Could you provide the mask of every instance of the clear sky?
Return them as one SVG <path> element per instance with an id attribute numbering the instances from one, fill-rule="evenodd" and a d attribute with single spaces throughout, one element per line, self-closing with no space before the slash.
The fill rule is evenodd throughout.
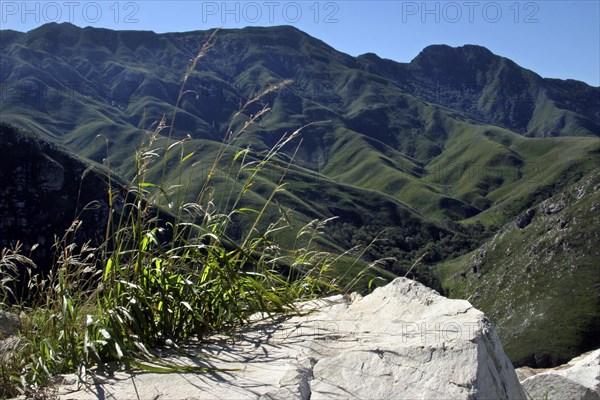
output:
<path id="1" fill-rule="evenodd" d="M 233 28 L 248 26 L 292 25 L 324 41 L 339 50 L 355 56 L 371 51 L 382 57 L 402 62 L 409 62 L 426 46 L 432 44 L 447 44 L 453 46 L 468 44 L 478 44 L 546 77 L 581 80 L 595 86 L 600 86 L 600 0 L 567 1 L 559 0 L 518 1 L 514 0 L 480 1 L 403 1 L 395 0 L 379 1 L 357 0 L 329 1 L 282 1 L 274 0 L 242 1 L 197 1 L 193 0 L 155 1 L 100 1 L 44 1 L 0 0 L 0 22 L 2 29 L 27 31 L 47 22 L 70 22 L 80 26 L 104 27 L 114 29 L 150 30 L 161 32 L 204 30 L 216 27 Z"/>

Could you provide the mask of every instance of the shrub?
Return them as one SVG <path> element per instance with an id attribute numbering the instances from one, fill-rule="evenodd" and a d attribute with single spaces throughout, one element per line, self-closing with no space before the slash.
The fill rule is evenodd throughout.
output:
<path id="1" fill-rule="evenodd" d="M 247 102 L 232 122 L 195 201 L 189 202 L 191 182 L 198 177 L 183 176 L 183 165 L 193 161 L 194 152 L 188 152 L 185 139 L 173 140 L 173 126 L 188 77 L 214 41 L 214 33 L 186 69 L 179 98 L 169 121 L 164 116 L 154 131 L 150 132 L 135 157 L 135 172 L 129 188 L 117 188 L 109 174 L 108 191 L 109 210 L 104 242 L 100 246 L 78 245 L 75 239 L 82 223 L 77 219 L 62 237 L 56 239 L 56 261 L 49 276 L 42 279 L 29 258 L 19 254 L 19 248 L 3 251 L 0 263 L 0 273 L 4 284 L 18 280 L 19 268 L 27 269 L 28 299 L 16 305 L 8 301 L 16 298 L 8 285 L 3 286 L 2 308 L 20 313 L 22 329 L 2 353 L 0 395 L 30 394 L 51 382 L 55 375 L 76 371 L 81 377 L 94 367 L 101 367 L 110 361 L 150 369 L 148 360 L 157 361 L 152 349 L 162 346 L 178 347 L 193 338 L 231 329 L 247 322 L 249 316 L 257 312 L 270 314 L 291 309 L 297 299 L 318 295 L 335 289 L 335 281 L 328 276 L 329 267 L 340 258 L 315 249 L 315 239 L 323 229 L 325 221 L 313 221 L 297 231 L 295 249 L 284 249 L 273 240 L 274 233 L 291 227 L 284 212 L 275 220 L 266 218 L 276 193 L 284 189 L 285 172 L 290 164 L 276 162 L 277 154 L 298 136 L 301 129 L 282 137 L 269 152 L 258 158 L 247 149 L 240 150 L 231 144 L 259 117 L 270 110 L 266 107 L 251 116 L 244 116 L 244 110 L 277 88 L 270 87 Z M 284 173 L 259 208 L 244 207 L 243 201 L 263 168 L 276 163 Z M 227 236 L 228 228 L 238 215 L 251 216 L 250 228 L 235 241 Z M 213 182 L 216 171 L 228 160 L 240 166 L 217 191 Z M 175 371 L 182 367 L 164 366 Z"/>

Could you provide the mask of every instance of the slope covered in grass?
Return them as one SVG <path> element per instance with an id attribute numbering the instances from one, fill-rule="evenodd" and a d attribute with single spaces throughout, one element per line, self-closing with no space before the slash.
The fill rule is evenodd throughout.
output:
<path id="1" fill-rule="evenodd" d="M 324 123 L 305 127 L 295 164 L 340 182 L 386 194 L 431 218 L 459 220 L 479 215 L 502 196 L 493 193 L 522 191 L 516 186 L 532 187 L 529 177 L 534 170 L 554 170 L 559 176 L 571 160 L 581 155 L 572 151 L 543 159 L 527 151 L 528 144 L 518 136 L 598 135 L 598 90 L 581 83 L 546 80 L 476 45 L 453 49 L 446 46 L 430 46 L 409 64 L 396 63 L 370 55 L 353 58 L 289 26 L 221 31 L 195 71 L 191 73 L 174 128 L 176 139 L 189 134 L 193 140 L 221 142 L 234 115 L 251 96 L 290 78 L 294 82 L 268 94 L 245 113 L 249 116 L 268 104 L 271 109 L 237 141 L 236 146 L 264 152 L 284 134 L 312 122 Z M 3 82 L 8 89 L 3 99 L 3 120 L 49 135 L 75 151 L 101 163 L 107 157 L 118 172 L 131 163 L 132 150 L 138 145 L 144 128 L 150 128 L 177 102 L 182 71 L 209 34 L 204 32 L 160 34 L 76 27 L 68 24 L 48 24 L 25 34 L 2 30 Z M 494 168 L 507 170 L 510 179 L 485 174 Z M 523 174 L 528 181 L 512 182 Z M 563 145 L 551 141 L 559 152 Z M 547 148 L 537 141 L 535 148 Z M 579 149 L 585 154 L 592 146 Z M 559 126 L 552 131 L 546 124 Z M 291 145 L 288 154 L 297 149 Z"/>
<path id="2" fill-rule="evenodd" d="M 440 279 L 453 296 L 471 296 L 479 307 L 501 320 L 515 311 L 496 297 L 482 298 L 477 284 L 494 291 L 499 284 L 523 304 L 536 299 L 521 297 L 524 282 L 544 290 L 535 315 L 518 309 L 528 320 L 506 322 L 516 336 L 504 336 L 518 363 L 551 364 L 586 346 L 587 337 L 582 326 L 593 326 L 595 316 L 586 302 L 569 327 L 563 353 L 555 341 L 545 349 L 529 342 L 564 314 L 552 292 L 563 296 L 575 286 L 561 275 L 532 274 L 528 279 L 504 278 L 504 271 L 532 258 L 549 270 L 561 270 L 565 261 L 558 252 L 543 260 L 534 257 L 553 247 L 551 238 L 532 249 L 533 243 L 545 237 L 544 229 L 523 235 L 524 243 L 511 236 L 516 231 L 509 226 L 519 214 L 564 190 L 600 166 L 600 89 L 579 82 L 546 79 L 478 46 L 430 46 L 409 63 L 398 63 L 369 54 L 353 58 L 292 27 L 251 28 L 219 31 L 192 70 L 185 71 L 211 33 L 203 31 L 161 34 L 76 27 L 68 24 L 48 24 L 26 33 L 0 31 L 1 120 L 32 132 L 35 137 L 60 144 L 77 155 L 102 165 L 128 183 L 139 173 L 136 157 L 152 135 L 157 155 L 177 142 L 176 149 L 146 171 L 148 179 L 166 192 L 157 205 L 171 210 L 182 202 L 195 203 L 202 194 L 210 193 L 211 206 L 227 209 L 234 204 L 244 210 L 229 215 L 225 234 L 235 241 L 269 228 L 284 215 L 287 226 L 277 230 L 272 246 L 294 247 L 298 230 L 312 221 L 331 218 L 315 240 L 319 249 L 341 252 L 354 247 L 362 249 L 345 255 L 334 268 L 336 276 L 350 283 L 367 264 L 382 259 L 360 283 L 364 290 L 375 276 L 409 275 L 441 290 Z M 590 248 L 572 238 L 599 226 L 585 208 L 576 211 L 593 222 L 580 232 L 565 227 L 572 248 L 574 270 L 588 274 Z M 498 255 L 491 248 L 486 259 L 489 266 L 471 277 L 465 255 L 498 231 Z M 302 130 L 254 173 L 261 159 L 297 129 Z M 442 260 L 448 262 L 433 275 L 431 265 Z M 163 116 L 169 115 L 162 130 L 156 130 Z M 230 193 L 244 193 L 238 204 Z M 531 226 L 546 221 L 536 216 Z M 258 209 L 262 219 L 253 225 Z M 188 220 L 198 224 L 199 213 Z M 587 285 L 577 295 L 589 293 Z M 214 165 L 216 155 L 224 156 Z"/>
<path id="3" fill-rule="evenodd" d="M 514 364 L 544 367 L 559 365 L 575 356 L 600 345 L 597 334 L 600 329 L 600 214 L 600 171 L 596 169 L 565 190 L 535 206 L 518 218 L 515 223 L 508 224 L 480 248 L 471 253 L 435 266 L 435 271 L 441 279 L 442 285 L 452 297 L 466 298 L 487 314 L 498 328 L 503 345 Z"/>

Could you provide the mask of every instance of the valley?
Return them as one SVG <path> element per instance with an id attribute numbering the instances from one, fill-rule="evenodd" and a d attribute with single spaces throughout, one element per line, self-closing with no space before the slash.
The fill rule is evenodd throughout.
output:
<path id="1" fill-rule="evenodd" d="M 41 235 L 22 225 L 44 223 L 44 241 L 37 262 L 48 271 L 52 262 L 52 235 L 63 235 L 78 209 L 106 197 L 109 190 L 126 188 L 137 176 L 136 152 L 151 142 L 158 154 L 177 141 L 176 150 L 148 168 L 147 179 L 177 197 L 164 197 L 154 205 L 168 214 L 175 203 L 193 203 L 211 185 L 211 207 L 232 213 L 231 193 L 249 193 L 235 206 L 247 210 L 259 210 L 268 203 L 259 225 L 264 231 L 285 215 L 287 225 L 272 236 L 272 243 L 286 248 L 295 245 L 298 231 L 311 221 L 330 219 L 315 240 L 320 249 L 344 254 L 333 271 L 350 283 L 368 263 L 374 266 L 355 289 L 365 292 L 398 276 L 411 277 L 451 297 L 467 299 L 493 319 L 510 360 L 516 365 L 543 367 L 559 365 L 581 353 L 600 347 L 600 291 L 598 253 L 600 246 L 600 169 L 600 89 L 574 80 L 546 79 L 480 46 L 428 46 L 411 63 L 399 63 L 368 53 L 354 58 L 291 26 L 220 30 L 190 73 L 185 70 L 211 36 L 209 31 L 158 34 L 147 31 L 123 31 L 50 23 L 28 32 L 0 30 L 0 111 L 2 146 L 9 156 L 1 159 L 3 188 L 0 211 L 3 216 L 0 237 L 3 248 L 22 241 L 29 252 Z M 225 232 L 235 244 L 254 233 L 253 212 L 235 213 Z M 48 171 L 54 167 L 61 183 L 55 191 L 47 178 L 29 178 L 23 185 L 40 186 L 19 190 L 15 171 Z M 99 225 L 108 207 L 105 203 L 85 225 Z M 52 208 L 39 212 L 40 200 L 51 192 Z M 84 235 L 86 239 L 102 237 L 102 232 L 90 228 Z M 255 176 L 249 165 L 262 165 Z M 547 333 L 556 326 L 560 335 Z"/>

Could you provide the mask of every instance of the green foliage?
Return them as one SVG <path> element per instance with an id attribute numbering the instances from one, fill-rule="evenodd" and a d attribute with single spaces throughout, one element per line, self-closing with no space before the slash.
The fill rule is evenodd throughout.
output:
<path id="1" fill-rule="evenodd" d="M 488 315 L 497 328 L 505 350 L 515 365 L 546 367 L 559 365 L 582 353 L 597 348 L 599 344 L 597 332 L 600 326 L 600 265 L 597 260 L 600 255 L 600 219 L 597 210 L 600 198 L 600 171 L 596 169 L 542 203 L 532 207 L 531 220 L 519 227 L 513 222 L 507 225 L 482 246 L 473 252 L 452 260 L 444 260 L 433 268 L 449 295 L 455 298 L 466 298 Z"/>
<path id="2" fill-rule="evenodd" d="M 17 312 L 23 314 L 24 328 L 10 359 L 1 364 L 4 389 L 13 391 L 17 375 L 23 391 L 48 381 L 53 374 L 115 361 L 132 363 L 151 356 L 152 346 L 178 345 L 195 336 L 236 327 L 255 311 L 278 312 L 295 299 L 326 292 L 333 288 L 368 290 L 397 275 L 407 275 L 433 287 L 469 296 L 468 264 L 463 256 L 524 210 L 564 188 L 600 164 L 600 140 L 595 137 L 551 137 L 577 135 L 598 136 L 598 89 L 576 82 L 543 79 L 482 48 L 434 46 L 423 51 L 411 64 L 401 64 L 369 55 L 349 57 L 291 27 L 257 28 L 219 32 L 190 60 L 199 40 L 198 33 L 157 35 L 145 32 L 115 32 L 50 24 L 25 34 L 0 31 L 8 88 L 2 100 L 2 119 L 36 133 L 9 152 L 23 158 L 41 155 L 71 171 L 74 157 L 63 157 L 48 143 L 55 141 L 102 165 L 76 172 L 94 180 L 80 191 L 82 203 L 104 204 L 92 193 L 107 188 L 105 229 L 98 243 L 81 241 L 96 234 L 78 208 L 72 212 L 78 220 L 56 244 L 57 256 L 49 274 L 16 252 L 4 251 L 2 261 L 5 306 L 25 292 L 31 297 Z M 70 198 L 78 180 L 66 174 L 64 190 Z M 61 193 L 42 199 L 69 209 Z M 0 160 L 1 170 L 15 170 L 10 157 Z M 33 96 L 19 97 L 16 88 L 33 88 Z M 39 232 L 27 232 L 26 241 L 34 243 Z M 163 118 L 165 108 L 175 105 L 171 118 Z M 431 265 L 442 261 L 451 267 L 437 269 Z M 446 274 L 459 275 L 449 287 Z M 496 253 L 493 261 L 499 265 L 505 254 Z M 13 284 L 23 278 L 28 286 Z"/>
<path id="3" fill-rule="evenodd" d="M 498 228 L 512 216 L 505 216 L 535 202 L 534 192 L 545 185 L 552 185 L 584 158 L 595 158 L 591 164 L 598 165 L 598 139 L 584 136 L 598 136 L 598 89 L 576 82 L 544 79 L 479 46 L 430 46 L 409 64 L 396 63 L 371 54 L 353 58 L 291 27 L 252 28 L 220 31 L 203 64 L 186 77 L 189 90 L 181 93 L 180 71 L 185 68 L 199 40 L 198 33 L 162 34 L 103 31 L 66 25 L 49 24 L 25 34 L 4 33 L 2 53 L 9 62 L 5 69 L 11 87 L 40 87 L 40 93 L 21 99 L 11 89 L 2 105 L 4 120 L 56 139 L 74 151 L 100 163 L 107 157 L 104 142 L 93 139 L 99 134 L 108 139 L 111 167 L 124 176 L 134 176 L 132 155 L 147 121 L 159 121 L 166 107 L 177 104 L 177 115 L 171 132 L 177 140 L 190 136 L 185 148 L 198 153 L 196 161 L 210 167 L 212 160 L 199 155 L 219 150 L 232 120 L 241 125 L 251 115 L 257 115 L 265 104 L 271 104 L 270 112 L 262 115 L 228 148 L 234 153 L 250 146 L 256 153 L 266 152 L 285 134 L 316 120 L 328 122 L 306 128 L 301 149 L 290 144 L 273 163 L 283 161 L 295 152 L 296 165 L 290 168 L 289 178 L 320 186 L 320 192 L 345 191 L 347 186 L 365 189 L 433 219 L 480 219 L 486 227 Z M 332 215 L 318 199 L 292 204 L 302 223 Z M 295 81 L 250 105 L 245 116 L 235 116 L 241 105 L 261 90 L 280 82 L 285 77 Z M 312 198 L 305 185 L 290 186 L 282 197 Z M 256 204 L 266 200 L 256 193 L 245 200 Z M 34 66 L 48 63 L 45 76 Z M 65 76 L 77 76 L 76 82 L 65 82 Z M 192 174 L 192 163 L 182 168 Z M 346 197 L 364 196 L 362 190 Z M 370 212 L 368 206 L 356 212 Z"/>
<path id="4" fill-rule="evenodd" d="M 18 299 L 7 284 L 3 286 L 2 307 L 21 313 L 22 326 L 16 338 L 2 354 L 0 395 L 11 396 L 19 393 L 32 394 L 41 386 L 51 383 L 54 375 L 76 371 L 82 376 L 92 368 L 116 362 L 149 369 L 145 361 L 155 360 L 152 350 L 160 346 L 178 347 L 191 339 L 230 330 L 247 322 L 251 315 L 258 312 L 270 314 L 293 309 L 293 301 L 343 289 L 350 289 L 355 280 L 351 279 L 345 288 L 339 288 L 329 271 L 343 258 L 318 249 L 316 243 L 327 221 L 313 221 L 296 231 L 293 248 L 284 248 L 273 240 L 273 234 L 292 229 L 288 215 L 274 204 L 275 195 L 285 189 L 284 177 L 294 158 L 284 164 L 279 181 L 266 192 L 263 204 L 256 208 L 244 207 L 243 202 L 251 187 L 260 183 L 259 175 L 285 147 L 294 141 L 300 130 L 284 136 L 261 158 L 251 157 L 249 151 L 229 152 L 231 145 L 256 119 L 249 116 L 243 123 L 231 122 L 224 145 L 216 155 L 195 201 L 185 202 L 194 178 L 184 173 L 184 164 L 193 162 L 193 154 L 186 151 L 186 139 L 175 140 L 171 131 L 166 138 L 160 135 L 168 123 L 164 117 L 136 153 L 133 178 L 130 188 L 117 189 L 109 174 L 108 191 L 109 210 L 104 241 L 97 248 L 86 244 L 78 246 L 75 239 L 82 224 L 77 219 L 62 238 L 56 241 L 56 260 L 47 278 L 35 275 L 32 260 L 19 254 L 19 248 L 3 251 L 0 272 L 4 284 L 20 279 L 20 268 L 28 267 L 27 301 L 10 307 L 11 301 Z M 215 189 L 213 182 L 218 165 L 230 157 L 241 164 L 240 170 L 225 179 L 232 184 Z M 238 215 L 250 216 L 249 228 L 240 230 L 237 241 L 228 236 L 229 227 Z M 248 101 L 237 116 L 244 117 L 244 111 L 272 89 L 268 90 Z M 205 51 L 205 46 L 186 72 L 186 79 Z M 153 168 L 164 171 L 159 180 L 151 182 Z M 175 366 L 166 365 L 163 370 L 178 370 Z M 169 122 L 172 127 L 177 116 L 175 112 Z"/>

